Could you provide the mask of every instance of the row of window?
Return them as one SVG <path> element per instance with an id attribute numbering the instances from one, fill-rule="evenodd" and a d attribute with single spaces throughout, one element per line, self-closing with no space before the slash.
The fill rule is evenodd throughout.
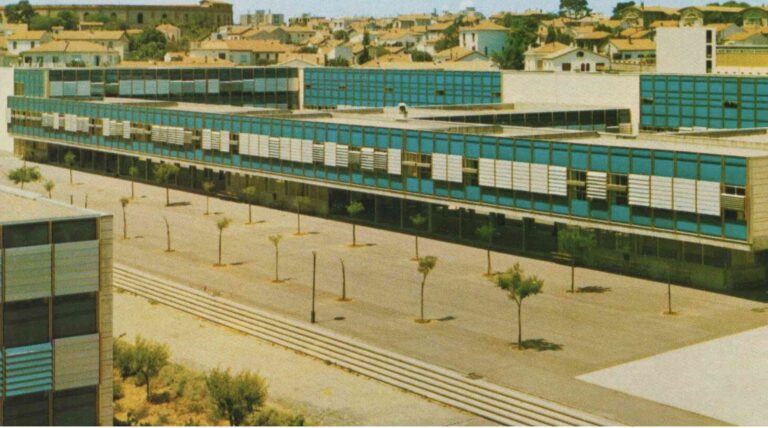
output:
<path id="1" fill-rule="evenodd" d="M 98 426 L 97 394 L 98 390 L 96 386 L 86 387 L 53 392 L 53 391 L 4 398 L 2 406 L 3 410 L 0 422 L 5 426 Z"/>
<path id="2" fill-rule="evenodd" d="M 7 249 L 40 245 L 55 244 L 61 244 L 73 242 L 90 241 L 98 239 L 98 229 L 96 219 L 79 219 L 77 220 L 64 220 L 51 222 L 29 223 L 14 225 L 6 225 L 2 226 L 2 247 Z"/>
<path id="3" fill-rule="evenodd" d="M 80 294 L 3 303 L 3 339 L 5 348 L 12 348 L 48 342 L 52 339 L 58 339 L 98 333 L 97 316 L 97 293 L 84 293 Z"/>

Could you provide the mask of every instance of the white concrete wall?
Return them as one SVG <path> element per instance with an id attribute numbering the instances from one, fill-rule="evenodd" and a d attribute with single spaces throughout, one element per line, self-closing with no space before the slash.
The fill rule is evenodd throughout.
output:
<path id="1" fill-rule="evenodd" d="M 13 95 L 14 82 L 13 75 L 13 69 L 1 67 L 0 70 L 0 151 L 5 152 L 13 152 L 13 141 L 8 134 L 7 127 L 7 98 Z"/>
<path id="2" fill-rule="evenodd" d="M 634 134 L 639 132 L 640 106 L 640 92 L 639 75 L 635 74 L 618 75 L 614 74 L 580 73 L 524 72 L 503 72 L 502 85 L 502 103 L 548 103 L 594 107 L 626 108 L 630 110 Z"/>
<path id="3" fill-rule="evenodd" d="M 657 48 L 656 69 L 657 73 L 682 74 L 706 74 L 707 51 L 706 33 L 714 30 L 702 27 L 670 27 L 657 29 L 655 40 Z M 713 68 L 716 63 L 714 33 L 710 44 L 712 53 L 710 60 Z"/>

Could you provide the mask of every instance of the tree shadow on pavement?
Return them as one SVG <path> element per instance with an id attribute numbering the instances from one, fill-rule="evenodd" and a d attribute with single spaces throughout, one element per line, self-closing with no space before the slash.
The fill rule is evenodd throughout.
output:
<path id="1" fill-rule="evenodd" d="M 577 288 L 576 292 L 579 293 L 591 293 L 600 294 L 612 291 L 610 287 L 596 286 L 584 286 L 586 287 L 581 287 Z"/>
<path id="2" fill-rule="evenodd" d="M 550 342 L 545 339 L 537 338 L 539 339 L 534 339 L 524 340 L 522 343 L 522 348 L 525 350 L 531 349 L 539 352 L 548 351 L 560 351 L 563 349 L 563 345 Z M 517 346 L 517 342 L 512 345 Z"/>

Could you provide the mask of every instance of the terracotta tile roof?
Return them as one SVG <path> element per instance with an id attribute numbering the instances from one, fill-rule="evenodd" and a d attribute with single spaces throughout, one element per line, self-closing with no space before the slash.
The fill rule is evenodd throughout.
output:
<path id="1" fill-rule="evenodd" d="M 505 27 L 495 23 L 491 21 L 482 21 L 476 25 L 470 27 L 466 27 L 462 26 L 459 31 L 509 31 L 509 29 Z"/>
<path id="2" fill-rule="evenodd" d="M 616 47 L 620 51 L 646 51 L 655 50 L 656 48 L 655 42 L 649 39 L 612 39 L 608 42 Z"/>
<path id="3" fill-rule="evenodd" d="M 14 33 L 7 39 L 12 41 L 15 40 L 40 40 L 46 35 L 46 31 L 19 31 Z"/>
<path id="4" fill-rule="evenodd" d="M 217 40 L 215 41 L 203 41 L 197 50 L 224 50 L 239 51 L 262 52 L 278 53 L 291 52 L 295 49 L 295 47 L 272 41 L 252 40 Z"/>
<path id="5" fill-rule="evenodd" d="M 179 30 L 179 28 L 173 25 L 169 24 L 161 24 L 156 27 L 156 29 L 159 31 L 174 31 Z"/>
<path id="6" fill-rule="evenodd" d="M 461 59 L 476 52 L 466 48 L 459 46 L 457 46 L 452 48 L 441 51 L 432 56 L 438 58 L 442 58 L 448 60 L 456 61 Z"/>
<path id="7" fill-rule="evenodd" d="M 756 35 L 762 36 L 762 32 L 758 30 L 756 31 L 745 31 L 738 33 L 733 34 L 725 38 L 727 39 L 725 40 L 735 42 L 744 41 Z"/>
<path id="8" fill-rule="evenodd" d="M 59 40 L 46 43 L 26 51 L 22 54 L 41 53 L 69 53 L 74 52 L 97 53 L 117 53 L 116 51 L 107 49 L 107 48 L 99 44 L 86 41 L 63 41 Z"/>
<path id="9" fill-rule="evenodd" d="M 650 25 L 651 28 L 672 27 L 676 27 L 680 25 L 678 20 L 656 20 L 658 21 L 653 21 Z"/>
<path id="10" fill-rule="evenodd" d="M 554 42 L 550 43 L 546 43 L 536 48 L 531 49 L 530 52 L 538 54 L 549 54 L 557 52 L 569 47 L 569 46 L 559 42 Z"/>
<path id="11" fill-rule="evenodd" d="M 54 35 L 54 39 L 59 40 L 76 41 L 109 40 L 119 40 L 125 36 L 125 31 L 60 31 Z"/>
<path id="12" fill-rule="evenodd" d="M 606 39 L 610 37 L 611 33 L 606 32 L 602 31 L 593 31 L 595 32 L 581 33 L 577 34 L 575 38 L 579 40 L 597 40 Z"/>

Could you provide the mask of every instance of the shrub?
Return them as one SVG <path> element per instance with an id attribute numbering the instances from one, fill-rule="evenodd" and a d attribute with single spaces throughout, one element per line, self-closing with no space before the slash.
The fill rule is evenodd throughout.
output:
<path id="1" fill-rule="evenodd" d="M 150 403 L 157 405 L 158 404 L 163 404 L 171 402 L 171 392 L 167 391 L 156 393 L 151 394 L 149 399 Z M 163 422 L 161 425 L 165 425 Z"/>
<path id="2" fill-rule="evenodd" d="M 279 410 L 272 408 L 268 408 L 255 413 L 247 420 L 248 425 L 253 426 L 304 426 L 306 421 L 303 415 L 293 414 L 289 412 Z"/>
<path id="3" fill-rule="evenodd" d="M 113 383 L 113 400 L 119 400 L 123 398 L 124 396 L 123 386 L 122 381 L 118 380 L 120 379 L 115 379 Z"/>
<path id="4" fill-rule="evenodd" d="M 125 378 L 135 375 L 135 372 L 133 368 L 134 350 L 133 346 L 127 342 L 121 339 L 116 339 L 113 343 L 113 356 L 115 367 L 119 370 L 122 377 Z"/>

